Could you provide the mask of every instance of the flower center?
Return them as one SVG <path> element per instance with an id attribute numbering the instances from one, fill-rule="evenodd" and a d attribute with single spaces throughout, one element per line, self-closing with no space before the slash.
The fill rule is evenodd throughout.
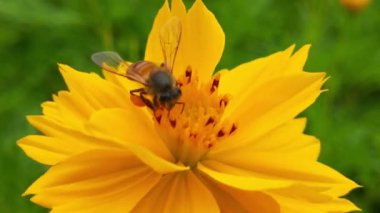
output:
<path id="1" fill-rule="evenodd" d="M 220 74 L 215 75 L 211 81 L 205 84 L 200 83 L 196 74 L 191 68 L 187 68 L 183 76 L 176 80 L 182 91 L 182 95 L 179 101 L 174 108 L 169 111 L 165 109 L 159 109 L 154 112 L 156 126 L 161 136 L 177 161 L 191 167 L 196 166 L 196 163 L 204 157 L 210 149 L 216 145 L 220 139 L 227 137 L 236 131 L 237 127 L 236 123 L 231 123 L 220 120 L 229 100 L 229 96 L 218 94 L 218 89 Z"/>

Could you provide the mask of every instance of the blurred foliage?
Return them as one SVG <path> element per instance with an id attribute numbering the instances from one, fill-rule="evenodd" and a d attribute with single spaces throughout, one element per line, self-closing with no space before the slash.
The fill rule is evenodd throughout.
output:
<path id="1" fill-rule="evenodd" d="M 380 1 L 375 1 L 365 10 L 359 13 L 352 13 L 339 5 L 339 1 L 302 0 L 284 1 L 276 0 L 234 1 L 230 0 L 220 1 L 204 0 L 207 5 L 216 15 L 226 34 L 226 49 L 219 67 L 231 68 L 239 64 L 286 48 L 295 42 L 298 47 L 307 43 L 314 44 L 305 70 L 318 71 L 325 70 L 331 77 L 325 87 L 329 89 L 312 107 L 303 114 L 308 117 L 309 122 L 307 132 L 320 137 L 322 144 L 321 161 L 331 166 L 361 184 L 363 188 L 354 190 L 348 197 L 354 201 L 366 212 L 378 212 L 380 208 L 380 33 Z M 116 50 L 127 59 L 134 60 L 143 58 L 145 42 L 155 15 L 163 1 L 133 0 L 111 0 L 107 1 L 93 0 L 78 1 L 74 0 L 0 0 L 0 166 L 0 212 L 47 212 L 26 199 L 21 197 L 22 191 L 47 169 L 29 159 L 15 144 L 18 139 L 26 135 L 36 133 L 25 120 L 25 115 L 41 113 L 40 103 L 51 99 L 51 94 L 66 88 L 57 70 L 56 62 L 66 63 L 80 70 L 100 70 L 91 63 L 89 56 L 94 52 L 107 49 Z M 185 1 L 189 6 L 192 1 Z"/>

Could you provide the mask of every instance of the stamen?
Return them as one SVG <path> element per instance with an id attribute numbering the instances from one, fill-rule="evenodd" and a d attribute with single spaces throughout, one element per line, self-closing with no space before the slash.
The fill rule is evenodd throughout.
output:
<path id="1" fill-rule="evenodd" d="M 164 108 L 159 110 L 154 116 L 157 121 L 156 124 L 159 130 L 159 134 L 163 139 L 172 153 L 176 160 L 191 167 L 196 166 L 197 162 L 205 156 L 212 148 L 216 146 L 221 139 L 229 136 L 237 130 L 237 124 L 223 120 L 221 120 L 224 110 L 231 98 L 227 95 L 219 95 L 218 91 L 220 74 L 215 75 L 214 78 L 207 83 L 200 83 L 197 74 L 197 70 L 193 70 L 188 66 L 183 75 L 176 79 L 178 87 L 181 87 L 182 95 L 176 104 L 176 106 L 169 111 Z"/>
<path id="2" fill-rule="evenodd" d="M 209 118 L 205 124 L 205 126 L 206 126 L 215 122 L 215 120 L 211 117 L 209 117 Z"/>
<path id="3" fill-rule="evenodd" d="M 190 83 L 191 82 L 192 74 L 192 70 L 190 66 L 188 66 L 185 72 L 185 77 L 189 78 L 188 79 L 188 82 L 186 83 Z"/>
<path id="4" fill-rule="evenodd" d="M 231 134 L 236 131 L 237 127 L 238 126 L 234 123 L 233 123 L 231 128 L 229 134 Z"/>
<path id="5" fill-rule="evenodd" d="M 219 85 L 220 75 L 221 74 L 217 74 L 214 78 L 211 86 L 210 91 L 212 93 L 216 91 Z"/>
<path id="6" fill-rule="evenodd" d="M 229 101 L 229 98 L 227 96 L 223 96 L 220 100 L 219 102 L 219 106 L 225 108 L 227 105 Z"/>
<path id="7" fill-rule="evenodd" d="M 190 133 L 189 136 L 190 138 L 195 139 L 197 136 L 197 134 L 195 133 Z"/>
<path id="8" fill-rule="evenodd" d="M 217 137 L 223 137 L 225 134 L 226 133 L 222 130 L 219 130 L 217 134 Z"/>
<path id="9" fill-rule="evenodd" d="M 174 128 L 176 127 L 176 120 L 169 120 L 171 126 Z"/>
<path id="10" fill-rule="evenodd" d="M 162 115 L 156 115 L 155 117 L 156 121 L 160 124 L 162 117 Z"/>

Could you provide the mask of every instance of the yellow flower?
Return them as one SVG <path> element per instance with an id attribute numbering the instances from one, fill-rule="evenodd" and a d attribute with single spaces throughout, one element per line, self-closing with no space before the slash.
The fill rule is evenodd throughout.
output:
<path id="1" fill-rule="evenodd" d="M 371 0 L 340 0 L 341 5 L 342 5 L 348 9 L 355 12 L 358 11 L 360 11 L 368 7 L 368 6 L 371 2 Z"/>
<path id="2" fill-rule="evenodd" d="M 214 70 L 222 54 L 224 46 L 224 34 L 213 14 L 198 0 L 187 12 L 181 0 L 172 0 L 171 10 L 167 1 L 159 11 L 150 34 L 146 50 L 145 60 L 161 63 L 164 59 L 161 50 L 159 36 L 161 26 L 174 15 L 182 22 L 182 35 L 173 74 L 182 87 L 182 96 L 179 101 L 185 103 L 182 111 L 177 105 L 169 112 L 164 109 L 152 110 L 135 106 L 130 100 L 129 91 L 142 86 L 125 78 L 106 72 L 104 80 L 96 74 L 79 72 L 65 65 L 58 66 L 68 87 L 68 91 L 60 91 L 51 101 L 43 103 L 43 115 L 29 116 L 28 121 L 45 135 L 31 135 L 21 139 L 18 144 L 29 157 L 51 168 L 27 189 L 24 195 L 33 194 L 32 201 L 55 212 L 257 212 L 346 212 L 358 209 L 355 205 L 341 197 L 358 185 L 334 170 L 317 161 L 320 147 L 318 139 L 303 133 L 306 123 L 305 118 L 295 118 L 298 114 L 314 102 L 321 92 L 321 87 L 326 79 L 324 73 L 310 73 L 302 71 L 310 46 L 305 46 L 293 54 L 293 46 L 283 51 L 241 65 L 229 71 L 224 69 L 213 76 Z"/>

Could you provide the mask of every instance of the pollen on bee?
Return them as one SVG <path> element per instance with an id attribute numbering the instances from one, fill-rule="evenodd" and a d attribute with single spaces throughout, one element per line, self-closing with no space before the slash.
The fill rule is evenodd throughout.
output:
<path id="1" fill-rule="evenodd" d="M 130 95 L 130 99 L 132 103 L 136 106 L 141 107 L 145 106 L 145 104 L 142 99 L 138 96 L 132 95 Z"/>

